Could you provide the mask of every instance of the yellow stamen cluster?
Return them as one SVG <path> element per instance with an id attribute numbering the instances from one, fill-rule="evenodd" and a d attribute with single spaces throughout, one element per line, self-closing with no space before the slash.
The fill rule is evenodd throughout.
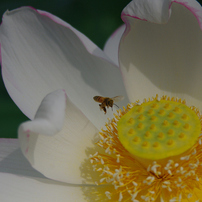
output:
<path id="1" fill-rule="evenodd" d="M 155 160 L 150 160 L 142 157 L 141 155 L 137 156 L 126 148 L 120 141 L 117 127 L 118 123 L 125 114 L 130 112 L 134 107 L 139 106 L 135 109 L 139 113 L 143 112 L 141 106 L 142 104 L 152 102 L 154 108 L 159 107 L 156 101 L 165 103 L 163 104 L 164 109 L 157 112 L 164 117 L 165 113 L 165 109 L 169 109 L 171 103 L 163 102 L 166 100 L 174 102 L 181 105 L 181 104 L 185 105 L 185 102 L 175 98 L 171 98 L 164 96 L 160 98 L 157 96 L 149 100 L 145 100 L 141 104 L 138 100 L 136 103 L 128 104 L 127 108 L 117 111 L 118 113 L 114 115 L 115 117 L 106 124 L 106 129 L 104 129 L 99 133 L 100 137 L 100 141 L 96 144 L 103 149 L 103 152 L 97 152 L 89 157 L 95 171 L 100 173 L 100 181 L 96 184 L 112 184 L 114 188 L 104 192 L 109 201 L 131 201 L 136 202 L 141 201 L 170 202 L 179 201 L 186 202 L 202 201 L 202 194 L 200 194 L 202 187 L 201 176 L 202 178 L 202 136 L 198 136 L 194 144 L 190 145 L 190 147 L 175 156 L 164 156 L 168 158 L 158 158 Z M 148 119 L 144 114 L 139 114 L 137 117 L 131 116 L 131 118 L 127 118 L 127 124 L 131 126 L 135 124 L 136 129 L 129 127 L 126 134 L 130 137 L 133 137 L 133 142 L 141 142 L 141 147 L 146 148 L 148 147 L 147 141 L 142 141 L 142 137 L 137 135 L 138 130 L 144 130 L 144 121 Z M 167 134 L 168 137 L 172 137 L 181 124 L 180 120 L 187 120 L 191 117 L 185 113 L 181 113 L 180 119 L 174 119 L 172 122 L 174 127 L 168 129 Z M 156 125 L 151 124 L 143 134 L 145 139 L 149 139 L 152 138 L 152 131 L 156 130 Z M 173 106 L 172 111 L 166 112 L 166 116 L 171 118 L 176 117 L 176 113 L 179 113 L 181 109 L 179 106 Z M 200 123 L 200 129 L 202 124 L 202 118 L 199 112 L 199 110 L 194 107 L 190 107 L 191 111 L 197 116 Z M 160 118 L 155 116 L 150 108 L 146 113 L 149 114 L 150 121 L 156 121 Z M 156 137 L 159 141 L 165 138 L 164 132 L 158 132 Z M 181 126 L 180 130 L 187 130 L 191 120 Z M 161 123 L 162 127 L 166 127 L 170 122 L 166 119 Z M 178 131 L 178 138 L 183 139 L 186 134 Z M 152 148 L 158 148 L 160 143 L 154 140 Z M 165 144 L 171 145 L 174 143 L 168 139 Z"/>

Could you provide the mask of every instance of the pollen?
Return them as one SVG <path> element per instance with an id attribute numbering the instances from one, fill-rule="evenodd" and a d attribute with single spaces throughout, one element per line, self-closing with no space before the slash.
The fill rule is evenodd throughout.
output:
<path id="1" fill-rule="evenodd" d="M 143 123 L 139 123 L 137 127 L 139 128 L 137 129 L 143 129 L 144 128 L 144 124 Z"/>
<path id="2" fill-rule="evenodd" d="M 173 122 L 174 127 L 175 126 L 179 126 L 180 124 L 180 122 L 176 120 Z"/>
<path id="3" fill-rule="evenodd" d="M 160 146 L 159 142 L 155 142 L 153 145 L 154 148 L 156 148 Z"/>
<path id="4" fill-rule="evenodd" d="M 187 120 L 188 119 L 188 115 L 187 114 L 183 114 L 182 117 L 183 120 Z"/>
<path id="5" fill-rule="evenodd" d="M 182 138 L 180 139 L 185 138 L 186 135 L 184 133 L 181 133 L 179 134 L 179 138 Z"/>
<path id="6" fill-rule="evenodd" d="M 165 114 L 165 110 L 161 109 L 159 112 L 160 115 L 164 115 Z"/>
<path id="7" fill-rule="evenodd" d="M 168 103 L 167 102 L 164 106 L 165 109 L 169 109 L 170 108 L 170 104 Z"/>
<path id="8" fill-rule="evenodd" d="M 170 146 L 174 144 L 174 140 L 171 139 L 167 141 L 167 145 L 168 145 Z"/>
<path id="9" fill-rule="evenodd" d="M 145 120 L 143 119 L 145 118 L 143 114 L 142 114 L 137 118 L 141 121 L 141 120 Z"/>
<path id="10" fill-rule="evenodd" d="M 173 118 L 174 117 L 174 113 L 170 112 L 168 115 L 169 118 Z"/>
<path id="11" fill-rule="evenodd" d="M 177 98 L 164 96 L 160 98 L 157 95 L 151 99 L 145 100 L 142 103 L 138 101 L 127 105 L 127 107 L 117 111 L 113 118 L 106 123 L 105 128 L 99 133 L 100 139 L 96 144 L 101 148 L 93 154 L 91 154 L 89 158 L 95 173 L 99 175 L 99 181 L 95 181 L 97 185 L 106 185 L 106 190 L 101 199 L 95 201 L 123 202 L 127 201 L 138 202 L 172 202 L 176 201 L 183 202 L 197 202 L 202 201 L 202 196 L 201 192 L 202 188 L 202 134 L 201 136 L 202 117 L 199 111 L 196 107 L 191 107 L 187 106 L 185 101 Z"/>
<path id="12" fill-rule="evenodd" d="M 165 133 L 161 132 L 156 136 L 160 139 L 164 138 L 164 134 Z"/>
<path id="13" fill-rule="evenodd" d="M 158 118 L 155 116 L 151 116 L 151 120 L 154 121 Z"/>
<path id="14" fill-rule="evenodd" d="M 137 143 L 141 141 L 140 137 L 136 137 L 138 136 L 134 137 L 133 141 L 136 143 Z"/>
<path id="15" fill-rule="evenodd" d="M 173 129 L 169 129 L 167 133 L 169 136 L 174 135 L 174 133 L 175 133 Z"/>
<path id="16" fill-rule="evenodd" d="M 162 124 L 164 126 L 168 126 L 169 124 L 170 123 L 166 120 L 164 120 Z"/>
<path id="17" fill-rule="evenodd" d="M 142 147 L 149 147 L 149 142 L 145 141 L 142 143 Z"/>
<path id="18" fill-rule="evenodd" d="M 131 117 L 128 121 L 128 124 L 132 124 L 131 125 L 135 123 L 135 120 L 132 118 Z"/>
<path id="19" fill-rule="evenodd" d="M 144 136 L 147 138 L 151 137 L 151 133 L 148 131 L 147 130 Z"/>
<path id="20" fill-rule="evenodd" d="M 128 135 L 134 135 L 135 134 L 135 130 L 131 128 L 130 130 L 129 128 Z"/>

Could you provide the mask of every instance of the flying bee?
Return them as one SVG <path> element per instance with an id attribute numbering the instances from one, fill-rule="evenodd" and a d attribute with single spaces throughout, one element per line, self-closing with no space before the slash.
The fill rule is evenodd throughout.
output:
<path id="1" fill-rule="evenodd" d="M 97 102 L 101 103 L 100 105 L 99 103 L 100 109 L 101 110 L 103 110 L 106 115 L 107 109 L 106 111 L 106 106 L 107 108 L 111 107 L 112 109 L 113 105 L 114 105 L 118 107 L 114 102 L 117 102 L 123 99 L 125 97 L 121 96 L 116 96 L 111 98 L 107 97 L 98 96 L 94 96 L 93 99 Z"/>

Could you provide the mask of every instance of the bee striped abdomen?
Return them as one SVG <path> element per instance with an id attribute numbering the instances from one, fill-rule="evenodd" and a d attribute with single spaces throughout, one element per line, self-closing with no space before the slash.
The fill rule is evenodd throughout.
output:
<path id="1" fill-rule="evenodd" d="M 98 96 L 94 96 L 93 99 L 97 102 L 103 103 L 102 102 L 104 101 L 104 97 Z"/>

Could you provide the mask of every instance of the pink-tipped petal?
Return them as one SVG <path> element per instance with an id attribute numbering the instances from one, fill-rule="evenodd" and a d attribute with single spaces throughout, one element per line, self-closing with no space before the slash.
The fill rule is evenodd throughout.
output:
<path id="1" fill-rule="evenodd" d="M 116 30 L 115 31 L 110 37 L 107 41 L 104 47 L 104 51 L 109 58 L 118 66 L 119 66 L 118 55 L 119 46 L 120 40 L 122 36 L 125 29 L 125 24 L 121 26 Z"/>
<path id="2" fill-rule="evenodd" d="M 123 21 L 126 22 L 127 21 L 126 17 L 130 17 L 148 21 L 156 23 L 164 23 L 168 21 L 169 15 L 169 8 L 171 1 L 172 0 L 132 0 L 124 9 L 121 16 L 122 16 Z"/>
<path id="3" fill-rule="evenodd" d="M 23 7 L 9 12 L 8 10 L 4 15 L 0 31 L 0 35 L 2 55 L 2 74 L 5 85 L 11 97 L 21 110 L 31 119 L 33 119 L 37 109 L 44 96 L 53 91 L 59 89 L 64 89 L 71 100 L 88 118 L 95 125 L 100 128 L 104 124 L 107 119 L 99 110 L 98 104 L 94 102 L 93 97 L 97 95 L 110 96 L 122 95 L 127 98 L 120 71 L 116 66 L 106 60 L 98 53 L 98 49 L 84 36 L 66 23 L 59 19 L 41 11 L 37 11 L 28 7 Z M 127 99 L 123 100 L 127 103 Z"/>
<path id="4" fill-rule="evenodd" d="M 120 61 L 120 65 L 124 79 L 125 84 L 128 94 L 130 100 L 133 101 L 154 96 L 157 94 L 161 95 L 165 94 L 169 96 L 175 96 L 186 99 L 189 103 L 202 108 L 202 79 L 201 81 L 202 73 L 202 59 L 201 55 L 202 49 L 202 32 L 199 25 L 198 20 L 189 9 L 183 5 L 178 3 L 172 3 L 172 7 L 168 8 L 172 11 L 169 19 L 167 23 L 163 24 L 152 23 L 129 16 L 123 17 L 126 21 L 127 25 L 126 31 L 123 36 L 120 45 L 119 57 Z M 198 10 L 201 10 L 201 6 L 198 4 Z M 152 4 L 153 0 L 147 4 Z M 154 13 L 155 17 L 158 14 Z"/>
<path id="5" fill-rule="evenodd" d="M 90 164 L 88 157 L 90 152 L 94 148 L 97 135 L 98 132 L 96 128 L 69 99 L 70 98 L 64 96 L 65 93 L 58 90 L 46 96 L 42 102 L 36 115 L 36 119 L 32 121 L 26 122 L 20 125 L 18 132 L 22 151 L 25 156 L 34 168 L 49 178 L 60 181 L 77 184 L 80 183 L 94 183 L 84 175 L 81 175 L 89 168 Z M 63 127 L 61 128 L 61 122 L 63 122 L 64 114 L 65 112 L 65 118 Z M 66 103 L 66 109 L 64 109 L 64 100 Z M 60 103 L 62 107 L 59 106 Z M 59 132 L 58 129 L 61 129 Z"/>
<path id="6" fill-rule="evenodd" d="M 192 12 L 195 17 L 196 17 L 201 28 L 202 30 L 202 9 L 199 3 L 195 0 L 145 0 L 132 0 L 123 10 L 122 15 L 121 15 L 124 22 L 127 23 L 127 17 L 130 17 L 155 23 L 161 23 L 159 24 L 166 23 L 168 22 L 171 13 L 171 9 L 170 9 L 173 2 L 176 3 L 180 4 L 184 6 Z"/>

